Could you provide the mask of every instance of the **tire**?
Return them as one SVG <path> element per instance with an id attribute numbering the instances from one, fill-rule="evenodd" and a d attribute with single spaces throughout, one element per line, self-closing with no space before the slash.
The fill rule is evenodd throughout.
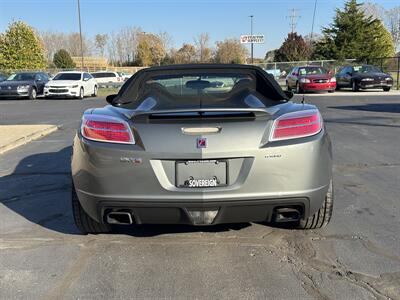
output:
<path id="1" fill-rule="evenodd" d="M 96 97 L 97 95 L 98 90 L 97 86 L 94 86 L 94 90 L 92 96 L 92 97 Z"/>
<path id="2" fill-rule="evenodd" d="M 331 180 L 328 191 L 322 206 L 315 214 L 305 219 L 301 219 L 298 225 L 298 229 L 315 229 L 325 227 L 330 222 L 333 211 L 334 193 L 333 185 L 333 181 Z"/>
<path id="3" fill-rule="evenodd" d="M 334 93 L 336 91 L 334 90 L 328 90 L 328 93 Z"/>
<path id="4" fill-rule="evenodd" d="M 301 89 L 299 82 L 297 82 L 296 85 L 296 94 L 300 94 L 305 92 Z"/>
<path id="5" fill-rule="evenodd" d="M 391 88 L 389 87 L 385 87 L 384 86 L 383 91 L 388 92 L 389 92 Z"/>
<path id="6" fill-rule="evenodd" d="M 80 91 L 78 97 L 78 99 L 83 100 L 84 98 L 84 90 L 82 86 L 80 89 Z"/>
<path id="7" fill-rule="evenodd" d="M 33 87 L 32 87 L 29 92 L 28 98 L 31 100 L 36 100 L 37 96 L 37 92 L 35 88 Z"/>
<path id="8" fill-rule="evenodd" d="M 74 186 L 72 186 L 72 193 L 71 197 L 73 214 L 74 220 L 77 227 L 82 234 L 95 234 L 106 233 L 111 232 L 111 227 L 109 224 L 105 224 L 99 223 L 91 218 L 84 210 L 81 205 L 77 196 Z"/>
<path id="9" fill-rule="evenodd" d="M 358 92 L 359 91 L 359 87 L 357 83 L 355 82 L 357 81 L 352 81 L 352 91 L 354 92 Z"/>

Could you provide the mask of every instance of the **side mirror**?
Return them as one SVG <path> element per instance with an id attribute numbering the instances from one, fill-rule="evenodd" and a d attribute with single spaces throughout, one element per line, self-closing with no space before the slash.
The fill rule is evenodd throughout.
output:
<path id="1" fill-rule="evenodd" d="M 113 100 L 119 95 L 115 94 L 110 94 L 112 95 L 108 95 L 106 98 L 106 102 L 110 104 L 113 104 Z"/>
<path id="2" fill-rule="evenodd" d="M 293 98 L 294 94 L 292 91 L 286 91 L 288 90 L 284 91 L 284 92 L 288 99 L 289 99 Z"/>

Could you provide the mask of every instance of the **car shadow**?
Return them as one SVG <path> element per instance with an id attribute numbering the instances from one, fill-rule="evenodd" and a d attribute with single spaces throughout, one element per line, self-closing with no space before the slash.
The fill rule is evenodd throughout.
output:
<path id="1" fill-rule="evenodd" d="M 13 171 L 13 172 L 0 178 L 0 203 L 12 211 L 30 222 L 38 225 L 46 229 L 66 234 L 80 234 L 74 223 L 71 205 L 71 187 L 72 189 L 70 167 L 71 147 L 65 147 L 59 151 L 34 154 L 26 157 L 20 161 Z M 113 233 L 122 234 L 138 237 L 146 237 L 177 233 L 214 232 L 223 232 L 242 229 L 252 225 L 249 223 L 241 223 L 239 224 L 226 224 L 211 226 L 169 225 L 143 225 L 121 226 L 113 226 Z M 18 219 L 13 219 L 12 223 L 22 227 L 26 226 L 25 222 Z M 5 219 L 16 217 L 7 215 L 1 217 Z M 3 231 L 7 231 L 6 225 Z"/>
<path id="2" fill-rule="evenodd" d="M 364 111 L 377 112 L 400 113 L 400 103 L 371 103 L 369 104 L 358 105 L 340 106 L 331 106 L 327 108 L 346 110 Z"/>

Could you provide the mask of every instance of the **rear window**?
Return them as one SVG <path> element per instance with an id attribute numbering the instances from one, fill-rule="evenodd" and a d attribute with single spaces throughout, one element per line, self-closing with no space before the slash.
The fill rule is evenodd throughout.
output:
<path id="1" fill-rule="evenodd" d="M 81 74 L 79 73 L 59 73 L 52 79 L 55 80 L 72 80 L 76 81 L 77 80 L 81 80 Z"/>
<path id="2" fill-rule="evenodd" d="M 253 78 L 251 76 L 239 74 L 222 75 L 212 74 L 204 74 L 199 75 L 193 74 L 191 75 L 179 75 L 175 76 L 165 75 L 158 76 L 151 78 L 145 82 L 146 88 L 150 89 L 153 87 L 159 87 L 161 88 L 170 95 L 175 96 L 190 96 L 207 95 L 211 96 L 215 94 L 222 95 L 231 92 L 234 87 L 243 84 L 250 86 L 253 82 Z"/>
<path id="3" fill-rule="evenodd" d="M 131 102 L 131 108 L 143 111 L 179 110 L 215 109 L 231 109 L 264 108 L 271 104 L 268 99 L 256 91 L 257 81 L 253 74 L 237 73 L 203 73 L 167 74 L 148 76 L 142 81 L 138 83 L 139 89 L 136 100 Z"/>
<path id="4" fill-rule="evenodd" d="M 101 72 L 103 73 L 92 73 L 92 76 L 95 78 L 103 78 L 112 77 L 116 77 L 116 74 L 115 73 L 103 72 L 105 73 Z"/>

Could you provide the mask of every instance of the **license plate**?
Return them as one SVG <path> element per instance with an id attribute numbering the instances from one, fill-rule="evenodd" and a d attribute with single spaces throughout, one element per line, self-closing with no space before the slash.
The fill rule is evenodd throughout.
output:
<path id="1" fill-rule="evenodd" d="M 228 165 L 227 161 L 215 160 L 197 160 L 193 161 L 180 161 L 176 162 L 176 187 L 197 188 L 209 188 L 227 185 L 227 173 Z"/>

